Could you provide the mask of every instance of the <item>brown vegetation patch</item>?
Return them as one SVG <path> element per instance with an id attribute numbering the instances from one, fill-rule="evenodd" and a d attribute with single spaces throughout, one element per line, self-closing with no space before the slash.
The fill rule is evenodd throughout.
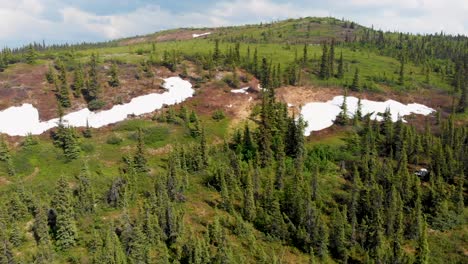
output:
<path id="1" fill-rule="evenodd" d="M 7 185 L 11 183 L 11 181 L 10 181 L 4 177 L 0 177 L 0 186 Z"/>
<path id="2" fill-rule="evenodd" d="M 19 106 L 25 103 L 29 103 L 38 109 L 41 121 L 53 119 L 57 117 L 57 107 L 54 86 L 49 84 L 45 80 L 45 74 L 48 68 L 47 64 L 41 65 L 36 65 L 16 64 L 3 73 L 0 73 L 0 111 L 12 106 Z M 110 67 L 110 63 L 104 63 L 99 68 L 99 75 L 102 92 L 102 99 L 105 104 L 102 110 L 109 109 L 115 104 L 128 103 L 132 98 L 146 94 L 165 91 L 161 87 L 162 79 L 174 75 L 166 67 L 151 68 L 155 76 L 150 78 L 143 76 L 139 79 L 136 78 L 138 67 L 137 65 L 123 64 L 119 65 L 119 77 L 121 85 L 118 87 L 110 87 L 107 82 L 109 78 L 108 73 Z M 65 114 L 71 112 L 83 109 L 87 107 L 86 102 L 81 95 L 78 99 L 73 96 L 70 88 L 70 95 L 72 106 L 65 110 Z M 68 83 L 73 85 L 73 72 L 68 72 Z"/>

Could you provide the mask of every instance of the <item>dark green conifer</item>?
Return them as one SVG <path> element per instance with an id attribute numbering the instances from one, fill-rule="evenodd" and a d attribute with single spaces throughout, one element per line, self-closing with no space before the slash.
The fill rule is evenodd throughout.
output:
<path id="1" fill-rule="evenodd" d="M 91 183 L 91 177 L 88 165 L 84 163 L 80 173 L 77 177 L 78 183 L 77 188 L 75 192 L 77 197 L 77 201 L 76 205 L 77 211 L 83 214 L 90 213 L 94 212 L 95 202 L 95 197 L 93 189 Z"/>
<path id="2" fill-rule="evenodd" d="M 398 84 L 402 85 L 404 84 L 405 76 L 405 61 L 403 57 L 402 57 L 400 61 L 400 65 L 399 74 Z"/>
<path id="3" fill-rule="evenodd" d="M 420 227 L 420 235 L 418 239 L 418 244 L 416 250 L 416 259 L 415 263 L 418 264 L 426 264 L 430 263 L 429 260 L 429 252 L 430 254 L 429 245 L 427 239 L 427 224 L 425 220 L 423 218 L 423 220 Z"/>
<path id="4" fill-rule="evenodd" d="M 338 208 L 335 208 L 332 215 L 332 226 L 330 231 L 329 246 L 331 254 L 336 258 L 342 261 L 346 262 L 348 257 L 347 247 L 346 247 L 345 224 L 343 216 Z"/>
<path id="5" fill-rule="evenodd" d="M 343 79 L 344 77 L 344 68 L 343 55 L 341 51 L 340 58 L 338 64 L 337 78 L 339 79 Z"/>
<path id="6" fill-rule="evenodd" d="M 120 82 L 118 74 L 118 68 L 116 63 L 112 63 L 111 68 L 110 66 L 109 74 L 110 78 L 108 82 L 111 87 L 118 87 L 120 86 Z"/>
<path id="7" fill-rule="evenodd" d="M 34 219 L 33 230 L 35 239 L 38 244 L 42 244 L 45 245 L 49 244 L 50 240 L 48 221 L 48 212 L 47 208 L 41 205 L 36 208 Z"/>
<path id="8" fill-rule="evenodd" d="M 360 81 L 359 72 L 359 68 L 356 68 L 352 82 L 351 87 L 350 85 L 351 90 L 356 91 L 361 91 Z"/>
<path id="9" fill-rule="evenodd" d="M 149 170 L 145 153 L 145 149 L 144 144 L 142 130 L 143 129 L 139 128 L 137 133 L 137 150 L 134 156 L 133 162 L 134 164 L 135 170 L 139 173 L 143 173 L 148 171 Z"/>
<path id="10" fill-rule="evenodd" d="M 56 245 L 59 249 L 64 250 L 68 249 L 76 245 L 77 235 L 77 229 L 75 221 L 74 216 L 73 208 L 71 202 L 71 191 L 68 184 L 62 176 L 57 183 L 56 192 L 52 201 L 52 207 L 56 215 L 56 220 L 54 228 L 55 239 Z"/>
<path id="11" fill-rule="evenodd" d="M 335 69 L 334 71 L 335 65 L 335 39 L 333 38 L 330 45 L 329 55 L 328 62 L 329 66 L 328 67 L 329 71 L 328 76 L 329 78 L 334 76 L 335 74 Z"/>
<path id="12" fill-rule="evenodd" d="M 323 44 L 323 49 L 322 54 L 320 67 L 319 76 L 322 79 L 328 79 L 330 74 L 329 63 L 329 61 L 328 48 L 326 43 Z"/>

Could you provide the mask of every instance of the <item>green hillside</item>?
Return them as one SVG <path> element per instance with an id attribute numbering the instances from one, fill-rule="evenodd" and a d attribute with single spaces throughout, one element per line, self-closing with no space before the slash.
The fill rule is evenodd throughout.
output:
<path id="1" fill-rule="evenodd" d="M 60 126 L 38 136 L 16 137 L 0 136 L 0 264 L 11 263 L 464 263 L 468 262 L 467 229 L 468 120 L 466 94 L 468 87 L 468 38 L 464 36 L 428 35 L 424 36 L 384 32 L 346 21 L 329 18 L 303 18 L 258 25 L 204 29 L 184 28 L 103 43 L 45 46 L 35 44 L 19 49 L 4 49 L 0 54 L 0 109 L 31 102 L 39 109 L 41 118 L 49 119 L 86 107 L 94 110 L 107 109 L 141 95 L 159 91 L 163 78 L 179 76 L 191 82 L 195 89 L 195 96 L 180 104 L 99 129 Z M 369 115 L 350 118 L 342 115 L 333 127 L 304 138 L 305 122 L 293 114 L 279 94 L 291 94 L 298 98 L 304 97 L 307 90 L 324 97 L 346 93 L 365 98 L 392 99 L 426 104 L 439 112 L 427 117 L 415 116 L 392 123 L 390 113 L 383 114 L 383 122 L 372 121 Z M 249 95 L 233 95 L 229 90 L 248 86 L 252 88 Z M 195 40 L 191 34 L 213 33 Z M 430 173 L 417 175 L 425 167 Z"/>

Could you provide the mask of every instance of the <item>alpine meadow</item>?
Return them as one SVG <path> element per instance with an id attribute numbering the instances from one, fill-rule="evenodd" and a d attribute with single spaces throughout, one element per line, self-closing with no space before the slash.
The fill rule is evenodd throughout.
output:
<path id="1" fill-rule="evenodd" d="M 0 264 L 41 263 L 139 264 L 150 263 L 198 264 L 219 263 L 362 263 L 423 264 L 468 263 L 468 180 L 468 36 L 442 33 L 422 34 L 378 30 L 372 26 L 334 17 L 304 17 L 245 25 L 198 28 L 191 26 L 109 41 L 47 44 L 39 41 L 27 45 L 1 49 L 0 55 Z"/>

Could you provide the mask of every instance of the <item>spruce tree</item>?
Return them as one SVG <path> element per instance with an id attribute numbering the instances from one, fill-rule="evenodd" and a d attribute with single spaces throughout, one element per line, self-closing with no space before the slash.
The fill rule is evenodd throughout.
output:
<path id="1" fill-rule="evenodd" d="M 458 105 L 458 109 L 457 107 L 458 112 L 463 113 L 465 112 L 468 107 L 468 84 L 466 84 L 462 87 L 461 88 L 461 96 Z"/>
<path id="2" fill-rule="evenodd" d="M 52 64 L 49 64 L 48 69 L 48 71 L 46 73 L 46 79 L 49 84 L 54 84 L 57 77 L 54 69 L 52 66 Z"/>
<path id="3" fill-rule="evenodd" d="M 250 131 L 250 126 L 246 123 L 244 128 L 244 132 L 242 138 L 242 156 L 244 160 L 249 161 L 247 160 L 252 160 L 256 155 L 256 148 L 254 140 Z"/>
<path id="4" fill-rule="evenodd" d="M 36 208 L 34 219 L 33 230 L 33 231 L 35 239 L 38 244 L 42 244 L 45 245 L 49 244 L 50 240 L 48 221 L 48 212 L 47 208 L 41 205 Z"/>
<path id="5" fill-rule="evenodd" d="M 88 138 L 92 138 L 92 134 L 93 136 L 91 128 L 89 124 L 89 123 L 88 119 L 86 122 L 86 126 L 82 133 L 83 135 L 83 137 Z"/>
<path id="6" fill-rule="evenodd" d="M 201 158 L 203 167 L 209 166 L 208 165 L 208 154 L 206 138 L 205 131 L 204 127 L 202 127 L 201 132 L 200 149 Z"/>
<path id="7" fill-rule="evenodd" d="M 31 44 L 29 45 L 28 46 L 26 52 L 25 59 L 28 64 L 34 64 L 36 62 L 38 54 L 37 53 L 33 45 Z"/>
<path id="8" fill-rule="evenodd" d="M 317 251 L 317 255 L 321 258 L 319 259 L 324 260 L 327 258 L 328 254 L 328 242 L 329 240 L 328 229 L 326 225 L 320 216 L 319 215 L 317 226 L 318 226 L 317 235 L 314 239 L 314 244 L 316 245 Z"/>
<path id="9" fill-rule="evenodd" d="M 324 80 L 328 79 L 330 74 L 329 63 L 329 61 L 328 48 L 326 43 L 324 43 L 323 46 L 321 61 L 319 75 L 320 78 Z"/>
<path id="10" fill-rule="evenodd" d="M 0 136 L 0 161 L 4 161 L 5 162 L 9 160 L 10 160 L 11 156 L 10 157 L 10 152 L 4 137 L 2 136 Z"/>
<path id="11" fill-rule="evenodd" d="M 137 150 L 134 156 L 133 163 L 134 161 L 134 166 L 137 172 L 139 173 L 143 173 L 148 171 L 149 170 L 145 153 L 145 149 L 144 144 L 142 130 L 143 129 L 139 128 L 137 134 Z"/>
<path id="12" fill-rule="evenodd" d="M 330 231 L 329 246 L 331 254 L 340 260 L 346 262 L 348 253 L 347 252 L 346 244 L 345 227 L 345 223 L 342 215 L 339 209 L 335 208 L 332 215 L 332 227 Z"/>
<path id="13" fill-rule="evenodd" d="M 219 62 L 217 61 L 220 60 L 221 56 L 221 54 L 219 46 L 219 42 L 220 42 L 218 38 L 217 40 L 216 38 L 215 43 L 213 54 L 213 59 L 215 62 Z"/>
<path id="14" fill-rule="evenodd" d="M 343 97 L 343 101 L 341 107 L 341 111 L 337 117 L 335 121 L 335 123 L 339 124 L 340 125 L 347 125 L 348 123 L 348 116 L 347 97 L 347 92 L 345 89 L 345 93 Z"/>
<path id="15" fill-rule="evenodd" d="M 359 98 L 357 104 L 357 108 L 355 114 L 354 112 L 353 121 L 353 125 L 358 125 L 362 119 L 362 107 L 361 98 Z"/>
<path id="16" fill-rule="evenodd" d="M 243 211 L 244 219 L 251 222 L 255 219 L 256 215 L 256 209 L 254 193 L 254 188 L 252 180 L 252 176 L 249 172 L 246 176 L 246 180 L 244 192 L 244 198 Z"/>
<path id="17" fill-rule="evenodd" d="M 405 74 L 405 61 L 403 55 L 402 58 L 400 60 L 400 64 L 399 75 L 398 84 L 402 85 L 404 84 Z"/>
<path id="18" fill-rule="evenodd" d="M 252 73 L 256 76 L 258 77 L 259 74 L 258 69 L 258 53 L 257 48 L 255 48 L 253 57 L 252 66 Z"/>
<path id="19" fill-rule="evenodd" d="M 6 230 L 2 229 L 4 230 L 0 230 L 0 263 L 5 264 L 14 264 L 16 263 L 13 251 L 12 252 L 12 247 L 11 243 L 8 238 L 8 235 L 6 234 Z"/>
<path id="20" fill-rule="evenodd" d="M 304 64 L 305 66 L 308 61 L 308 49 L 307 44 L 304 44 L 303 53 L 303 57 L 302 62 L 303 66 Z"/>
<path id="21" fill-rule="evenodd" d="M 75 70 L 74 73 L 74 82 L 72 88 L 74 97 L 77 98 L 82 94 L 85 88 L 85 80 L 83 68 L 82 64 L 79 64 Z"/>
<path id="22" fill-rule="evenodd" d="M 118 75 L 118 68 L 116 63 L 112 63 L 112 64 L 110 68 L 109 74 L 110 78 L 108 82 L 111 87 L 119 87 L 120 85 L 120 81 Z"/>
<path id="23" fill-rule="evenodd" d="M 18 221 L 22 220 L 26 217 L 28 213 L 28 209 L 27 207 L 19 195 L 19 193 L 16 189 L 10 196 L 9 201 L 7 205 L 8 212 L 12 220 Z"/>
<path id="24" fill-rule="evenodd" d="M 331 42 L 329 53 L 328 63 L 329 65 L 328 67 L 329 71 L 328 76 L 329 78 L 334 76 L 335 72 L 334 74 L 335 52 L 335 39 L 333 38 Z"/>
<path id="25" fill-rule="evenodd" d="M 103 105 L 100 98 L 101 94 L 101 89 L 99 81 L 98 70 L 98 59 L 97 55 L 93 53 L 90 60 L 89 67 L 88 78 L 86 93 L 86 99 L 88 103 L 88 108 L 91 110 L 96 110 L 100 109 Z"/>
<path id="26" fill-rule="evenodd" d="M 64 250 L 68 249 L 76 245 L 77 235 L 77 229 L 74 217 L 73 207 L 71 201 L 71 191 L 68 184 L 62 176 L 58 182 L 56 188 L 56 192 L 52 201 L 52 206 L 56 215 L 56 220 L 54 228 L 55 239 L 56 245 L 59 249 Z"/>
<path id="27" fill-rule="evenodd" d="M 270 72 L 270 68 L 266 58 L 264 58 L 266 57 L 262 58 L 262 62 L 260 72 L 260 82 L 262 87 L 265 88 L 270 88 Z"/>
<path id="28" fill-rule="evenodd" d="M 81 150 L 78 144 L 78 141 L 75 129 L 71 127 L 66 127 L 63 123 L 62 117 L 59 117 L 59 123 L 57 129 L 53 134 L 54 144 L 62 149 L 64 154 L 65 160 L 68 162 L 78 158 Z M 61 116 L 61 107 L 59 104 L 59 113 Z"/>
<path id="29" fill-rule="evenodd" d="M 59 89 L 58 91 L 57 98 L 60 104 L 63 108 L 67 108 L 71 106 L 71 104 L 69 96 L 69 87 L 67 79 L 67 74 L 65 66 L 63 62 L 59 60 L 57 64 L 59 69 L 59 74 L 58 79 L 60 82 L 59 86 L 58 84 Z"/>
<path id="30" fill-rule="evenodd" d="M 226 175 L 222 174 L 220 176 L 220 189 L 222 202 L 221 203 L 222 208 L 228 212 L 232 212 L 233 208 L 231 197 L 228 186 L 226 182 L 225 176 Z"/>
<path id="31" fill-rule="evenodd" d="M 353 79 L 351 86 L 350 85 L 351 90 L 356 91 L 361 91 L 360 81 L 359 72 L 359 68 L 356 68 Z"/>
<path id="32" fill-rule="evenodd" d="M 344 77 L 344 68 L 343 55 L 341 51 L 340 58 L 338 64 L 337 78 L 339 79 L 343 79 Z"/>
<path id="33" fill-rule="evenodd" d="M 75 192 L 77 197 L 77 202 L 76 207 L 79 212 L 83 214 L 86 213 L 90 213 L 94 212 L 95 201 L 95 197 L 93 189 L 91 184 L 90 173 L 88 165 L 85 162 L 77 179 L 79 183 Z"/>
<path id="34" fill-rule="evenodd" d="M 148 254 L 148 242 L 140 224 L 138 224 L 133 228 L 132 233 L 132 235 L 130 243 L 129 242 L 128 254 L 133 264 L 134 263 L 146 263 L 146 259 Z"/>
<path id="35" fill-rule="evenodd" d="M 418 240 L 418 244 L 417 246 L 415 256 L 416 254 L 416 259 L 415 263 L 418 264 L 426 264 L 430 263 L 429 260 L 429 252 L 430 254 L 427 238 L 427 224 L 425 220 L 423 218 L 423 220 L 420 227 L 420 234 Z"/>

